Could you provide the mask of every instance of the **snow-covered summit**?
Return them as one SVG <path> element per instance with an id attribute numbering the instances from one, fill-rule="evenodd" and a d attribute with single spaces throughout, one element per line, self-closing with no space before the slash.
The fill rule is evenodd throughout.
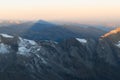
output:
<path id="1" fill-rule="evenodd" d="M 14 38 L 14 36 L 11 36 L 7 34 L 0 34 L 3 38 L 4 37 L 4 39 L 2 38 L 0 38 L 0 54 L 10 53 L 12 53 L 10 52 L 15 50 L 17 54 L 23 55 L 27 55 L 27 56 L 31 54 L 32 53 L 37 53 L 39 50 L 40 52 L 41 46 L 38 45 L 35 41 L 21 38 L 21 37 L 16 38 L 18 39 Z M 7 38 L 12 38 L 10 40 Z"/>

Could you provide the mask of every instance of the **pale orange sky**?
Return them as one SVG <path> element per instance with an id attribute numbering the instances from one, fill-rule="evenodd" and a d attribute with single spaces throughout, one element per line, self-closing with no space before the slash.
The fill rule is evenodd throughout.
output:
<path id="1" fill-rule="evenodd" d="M 63 20 L 80 21 L 94 21 L 94 22 L 106 21 L 113 22 L 111 21 L 118 22 L 120 19 L 120 0 L 0 0 L 0 19 L 19 19 L 34 20 L 38 19 L 53 20 Z"/>

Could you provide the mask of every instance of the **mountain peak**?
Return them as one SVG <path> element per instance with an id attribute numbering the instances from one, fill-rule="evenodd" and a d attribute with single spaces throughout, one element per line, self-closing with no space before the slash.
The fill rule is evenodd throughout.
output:
<path id="1" fill-rule="evenodd" d="M 42 24 L 53 24 L 49 22 L 44 20 L 38 20 L 37 23 Z"/>
<path id="2" fill-rule="evenodd" d="M 102 38 L 115 34 L 119 33 L 120 32 L 120 28 L 117 28 L 103 35 Z"/>

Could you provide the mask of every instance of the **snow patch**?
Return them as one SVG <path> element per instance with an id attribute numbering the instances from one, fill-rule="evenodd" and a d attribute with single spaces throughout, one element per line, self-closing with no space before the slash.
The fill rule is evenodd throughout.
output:
<path id="1" fill-rule="evenodd" d="M 37 43 L 35 41 L 32 41 L 32 40 L 26 40 L 26 41 L 28 41 L 31 45 L 36 45 Z M 24 39 L 25 40 L 25 39 Z"/>
<path id="2" fill-rule="evenodd" d="M 36 45 L 38 44 L 34 41 L 26 39 L 21 39 L 23 38 L 19 37 L 20 42 L 20 46 L 28 44 L 32 45 Z"/>
<path id="3" fill-rule="evenodd" d="M 4 54 L 5 53 L 9 53 L 10 46 L 6 45 L 2 43 L 0 43 L 0 53 Z"/>
<path id="4" fill-rule="evenodd" d="M 40 49 L 41 47 L 37 45 L 37 43 L 36 42 L 31 40 L 23 39 L 20 37 L 19 36 L 18 47 L 18 52 L 16 53 L 23 55 L 30 55 L 30 53 L 35 53 L 39 51 L 40 51 Z"/>
<path id="5" fill-rule="evenodd" d="M 7 34 L 0 34 L 2 37 L 9 38 L 14 38 L 14 37 Z"/>
<path id="6" fill-rule="evenodd" d="M 76 38 L 76 40 L 77 40 L 81 43 L 87 43 L 87 40 L 85 39 Z"/>
<path id="7" fill-rule="evenodd" d="M 116 44 L 115 44 L 119 49 L 120 47 L 120 41 Z"/>

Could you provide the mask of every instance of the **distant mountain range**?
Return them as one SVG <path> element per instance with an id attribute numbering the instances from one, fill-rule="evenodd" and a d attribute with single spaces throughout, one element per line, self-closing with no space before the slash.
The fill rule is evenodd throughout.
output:
<path id="1" fill-rule="evenodd" d="M 104 28 L 100 29 L 100 28 L 96 26 L 97 27 L 86 25 L 80 24 L 74 25 L 76 24 L 69 25 L 71 24 L 57 24 L 49 22 L 43 20 L 39 20 L 39 21 L 34 22 L 28 21 L 30 22 L 19 22 L 19 24 L 16 24 L 16 21 L 14 24 L 14 21 L 11 25 L 9 22 L 9 25 L 3 26 L 0 27 L 0 33 L 5 33 L 16 36 L 20 36 L 27 39 L 36 40 L 34 41 L 43 40 L 51 40 L 59 42 L 66 39 L 78 37 L 81 38 L 90 38 L 97 39 L 102 35 L 111 30 L 112 29 L 106 28 L 108 29 Z"/>

